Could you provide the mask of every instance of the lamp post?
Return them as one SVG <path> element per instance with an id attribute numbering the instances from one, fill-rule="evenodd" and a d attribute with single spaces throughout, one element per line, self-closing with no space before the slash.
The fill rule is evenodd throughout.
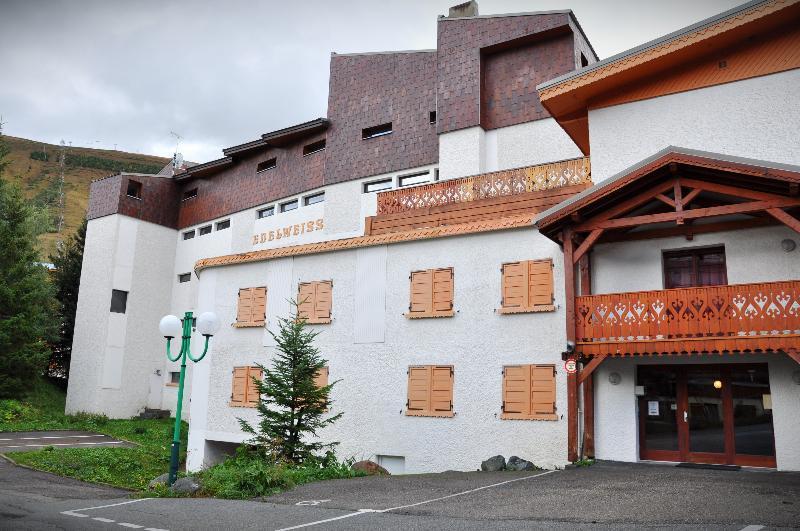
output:
<path id="1" fill-rule="evenodd" d="M 206 312 L 200 315 L 197 321 L 197 329 L 205 338 L 205 344 L 203 352 L 197 359 L 193 357 L 191 351 L 191 337 L 193 321 L 193 312 L 186 312 L 183 320 L 173 315 L 168 315 L 162 318 L 159 325 L 159 329 L 167 341 L 166 350 L 168 359 L 173 362 L 181 360 L 181 364 L 175 420 L 171 450 L 170 466 L 168 482 L 170 486 L 176 481 L 179 462 L 180 432 L 181 415 L 187 357 L 194 362 L 200 362 L 207 353 L 210 339 L 219 327 L 219 320 L 214 312 Z M 170 351 L 171 340 L 178 336 L 181 333 L 181 350 L 174 358 Z"/>

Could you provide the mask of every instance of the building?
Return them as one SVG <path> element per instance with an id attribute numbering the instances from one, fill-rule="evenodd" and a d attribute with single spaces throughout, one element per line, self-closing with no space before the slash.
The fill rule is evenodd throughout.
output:
<path id="1" fill-rule="evenodd" d="M 117 175 L 93 183 L 67 409 L 130 417 L 145 407 L 174 409 L 173 373 L 156 328 L 162 314 L 214 310 L 224 323 L 205 361 L 191 368 L 189 469 L 203 468 L 246 439 L 236 418 L 256 419 L 250 376 L 258 376 L 255 363 L 269 363 L 277 319 L 290 313 L 289 299 L 299 297 L 329 367 L 319 378 L 339 381 L 332 391 L 333 411 L 345 415 L 320 436 L 339 442 L 340 455 L 374 459 L 394 473 L 475 469 L 488 455 L 513 453 L 546 467 L 560 466 L 586 455 L 603 459 L 698 461 L 800 469 L 799 427 L 790 418 L 800 404 L 800 283 L 797 250 L 800 156 L 793 133 L 800 114 L 800 5 L 794 0 L 758 0 L 600 62 L 571 11 L 480 16 L 473 1 L 438 19 L 437 50 L 331 55 L 328 115 L 223 150 L 223 157 L 168 176 Z M 565 359 L 577 359 L 578 373 L 567 374 Z"/>

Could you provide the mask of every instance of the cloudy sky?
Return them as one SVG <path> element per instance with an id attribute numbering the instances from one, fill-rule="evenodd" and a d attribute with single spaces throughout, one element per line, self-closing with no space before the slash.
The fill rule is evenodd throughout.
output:
<path id="1" fill-rule="evenodd" d="M 183 136 L 180 149 L 186 159 L 201 162 L 220 157 L 222 148 L 257 138 L 262 133 L 325 115 L 330 52 L 357 52 L 436 48 L 436 18 L 460 0 L 260 0 L 188 1 L 166 0 L 0 0 L 0 109 L 6 134 L 55 143 L 63 139 L 77 145 L 171 156 L 175 146 L 172 130 Z M 572 8 L 601 59 L 740 4 L 741 0 L 479 0 L 481 15 Z"/>

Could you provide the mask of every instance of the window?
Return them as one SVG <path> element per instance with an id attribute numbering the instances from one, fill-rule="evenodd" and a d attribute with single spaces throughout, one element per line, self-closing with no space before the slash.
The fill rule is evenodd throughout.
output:
<path id="1" fill-rule="evenodd" d="M 185 283 L 190 282 L 191 278 L 191 273 L 184 273 L 178 275 L 178 279 L 179 283 Z"/>
<path id="2" fill-rule="evenodd" d="M 166 384 L 169 386 L 178 386 L 180 381 L 180 372 L 176 371 L 171 371 L 169 374 L 170 378 L 169 382 Z"/>
<path id="3" fill-rule="evenodd" d="M 368 139 L 386 135 L 392 133 L 392 122 L 379 125 L 362 129 L 362 139 Z"/>
<path id="4" fill-rule="evenodd" d="M 409 318 L 450 317 L 454 315 L 453 306 L 453 269 L 448 267 L 443 269 L 431 269 L 412 272 L 410 276 L 410 299 L 409 312 L 404 315 Z"/>
<path id="5" fill-rule="evenodd" d="M 239 290 L 238 294 L 237 317 L 234 327 L 259 327 L 264 325 L 265 321 L 266 297 L 266 287 L 255 287 L 253 288 L 244 288 Z"/>
<path id="6" fill-rule="evenodd" d="M 314 204 L 323 202 L 325 198 L 325 192 L 321 192 L 319 193 L 307 196 L 304 199 L 304 205 L 308 206 Z"/>
<path id="7" fill-rule="evenodd" d="M 266 208 L 258 210 L 256 214 L 258 219 L 267 218 L 265 217 L 273 216 L 275 212 L 275 206 L 271 206 Z"/>
<path id="8" fill-rule="evenodd" d="M 273 169 L 277 166 L 277 160 L 274 156 L 273 158 L 263 161 L 257 164 L 257 173 L 268 170 Z"/>
<path id="9" fill-rule="evenodd" d="M 715 285 L 726 285 L 727 281 L 725 250 L 723 246 L 680 250 L 676 251 L 667 251 L 663 253 L 664 282 L 665 289 Z"/>
<path id="10" fill-rule="evenodd" d="M 195 230 L 190 230 L 192 231 L 187 231 L 183 233 L 183 238 L 184 240 L 188 240 L 194 238 L 195 236 Z"/>
<path id="11" fill-rule="evenodd" d="M 437 120 L 437 112 L 435 111 L 430 111 L 429 114 L 429 123 L 431 124 L 435 124 Z"/>
<path id="12" fill-rule="evenodd" d="M 197 188 L 193 188 L 193 189 L 185 191 L 183 194 L 183 201 L 188 200 L 196 197 L 198 193 L 198 189 Z"/>
<path id="13" fill-rule="evenodd" d="M 409 186 L 429 182 L 429 171 L 425 171 L 401 176 L 398 179 L 398 183 L 399 187 Z"/>
<path id="14" fill-rule="evenodd" d="M 316 281 L 314 282 L 300 283 L 298 291 L 298 317 L 306 319 L 309 324 L 326 324 L 331 322 L 332 296 L 332 281 Z"/>
<path id="15" fill-rule="evenodd" d="M 502 419 L 553 420 L 557 420 L 558 416 L 556 412 L 556 394 L 555 365 L 515 365 L 503 367 L 503 391 Z"/>
<path id="16" fill-rule="evenodd" d="M 280 210 L 282 213 L 297 209 L 299 206 L 299 202 L 296 198 L 295 200 L 289 201 L 280 205 Z"/>
<path id="17" fill-rule="evenodd" d="M 321 139 L 321 140 L 314 142 L 303 147 L 303 156 L 307 156 L 321 151 L 326 148 L 326 139 Z"/>
<path id="18" fill-rule="evenodd" d="M 439 173 L 439 168 L 435 168 L 434 171 L 434 181 L 438 181 L 440 180 Z"/>
<path id="19" fill-rule="evenodd" d="M 580 55 L 580 67 L 585 67 L 589 65 L 589 62 L 585 55 L 581 52 Z"/>
<path id="20" fill-rule="evenodd" d="M 226 220 L 224 220 L 216 223 L 216 229 L 217 231 L 224 230 L 230 228 L 230 219 Z"/>
<path id="21" fill-rule="evenodd" d="M 411 366 L 408 370 L 408 389 L 406 409 L 406 415 L 413 416 L 430 416 L 453 417 L 453 377 L 454 373 L 453 366 L 424 365 L 422 366 Z"/>
<path id="22" fill-rule="evenodd" d="M 255 380 L 262 380 L 262 372 L 260 368 L 253 366 L 247 366 L 245 367 L 234 367 L 233 372 L 231 397 L 230 406 L 237 407 L 256 407 L 259 400 L 258 387 Z"/>
<path id="23" fill-rule="evenodd" d="M 133 198 L 141 199 L 142 183 L 137 181 L 132 180 L 128 180 L 127 190 L 126 195 Z"/>
<path id="24" fill-rule="evenodd" d="M 363 192 L 366 193 L 376 192 L 384 190 L 390 190 L 393 186 L 393 182 L 392 178 L 388 178 L 380 180 L 364 183 L 363 188 Z"/>
<path id="25" fill-rule="evenodd" d="M 206 226 L 202 227 L 199 228 L 199 235 L 201 236 L 209 234 L 212 232 L 212 228 L 211 224 Z"/>
<path id="26" fill-rule="evenodd" d="M 117 313 L 126 313 L 127 300 L 128 292 L 120 290 L 112 289 L 112 294 L 110 308 L 110 312 Z"/>
<path id="27" fill-rule="evenodd" d="M 554 311 L 553 272 L 553 266 L 551 258 L 543 260 L 532 260 L 503 264 L 501 269 L 502 275 L 502 284 L 501 307 L 498 313 L 513 313 Z"/>

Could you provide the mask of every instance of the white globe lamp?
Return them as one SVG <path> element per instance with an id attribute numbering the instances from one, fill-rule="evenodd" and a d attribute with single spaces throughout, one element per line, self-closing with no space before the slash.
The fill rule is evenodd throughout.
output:
<path id="1" fill-rule="evenodd" d="M 162 318 L 159 324 L 159 329 L 164 337 L 169 338 L 180 337 L 182 332 L 182 325 L 180 319 L 173 315 L 167 315 Z"/>
<path id="2" fill-rule="evenodd" d="M 212 336 L 220 329 L 220 320 L 214 312 L 204 312 L 197 318 L 197 330 L 204 336 Z"/>

